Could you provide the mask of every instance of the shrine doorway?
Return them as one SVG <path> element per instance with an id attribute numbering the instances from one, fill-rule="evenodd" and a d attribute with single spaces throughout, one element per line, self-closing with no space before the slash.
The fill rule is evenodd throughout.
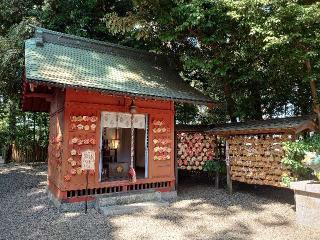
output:
<path id="1" fill-rule="evenodd" d="M 130 164 L 131 148 L 131 114 L 112 112 L 102 112 L 101 131 L 101 136 L 100 173 L 100 181 L 116 181 L 128 179 L 128 172 Z M 148 161 L 147 122 L 147 116 L 142 114 L 134 114 L 134 167 L 138 179 L 147 178 L 148 176 Z"/>

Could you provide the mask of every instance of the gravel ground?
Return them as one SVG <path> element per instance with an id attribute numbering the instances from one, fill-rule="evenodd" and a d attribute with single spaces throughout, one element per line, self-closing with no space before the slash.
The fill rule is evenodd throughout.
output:
<path id="1" fill-rule="evenodd" d="M 59 213 L 50 203 L 45 192 L 46 186 L 46 165 L 30 166 L 0 165 L 0 239 L 106 239 L 110 240 L 123 239 L 202 239 L 206 240 L 229 239 L 244 239 L 248 240 L 255 239 L 291 239 L 307 240 L 320 239 L 320 232 L 314 232 L 309 229 L 296 226 L 294 222 L 295 217 L 292 193 L 288 191 L 274 190 L 267 188 L 252 189 L 252 187 L 241 190 L 230 196 L 222 190 L 216 190 L 208 184 L 180 183 L 178 200 L 174 202 L 167 208 L 127 215 L 110 217 L 104 217 L 92 209 L 87 215 L 83 213 Z"/>

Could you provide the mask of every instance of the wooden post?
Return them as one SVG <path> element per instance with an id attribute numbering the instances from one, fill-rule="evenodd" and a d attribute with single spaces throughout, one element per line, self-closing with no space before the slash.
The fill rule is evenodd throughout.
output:
<path id="1" fill-rule="evenodd" d="M 218 189 L 219 187 L 219 172 L 220 171 L 216 170 L 215 175 L 215 188 Z"/>
<path id="2" fill-rule="evenodd" d="M 219 148 L 217 139 L 215 136 L 215 142 L 217 147 L 215 149 L 215 156 L 217 157 L 216 161 L 220 164 L 220 160 L 219 156 L 220 156 L 219 152 Z M 219 187 L 219 173 L 218 169 L 216 169 L 215 176 L 215 188 L 218 189 Z"/>
<path id="3" fill-rule="evenodd" d="M 88 180 L 89 170 L 86 170 L 86 190 L 84 191 L 86 191 L 85 206 L 85 214 L 87 214 L 88 204 Z"/>
<path id="4" fill-rule="evenodd" d="M 177 156 L 177 133 L 178 132 L 174 131 L 174 158 L 175 174 L 175 189 L 177 192 L 178 188 L 178 171 Z"/>
<path id="5" fill-rule="evenodd" d="M 226 161 L 227 177 L 227 185 L 229 194 L 232 194 L 233 191 L 232 186 L 231 172 L 230 165 L 229 148 L 228 138 L 226 138 L 226 151 L 225 149 Z"/>

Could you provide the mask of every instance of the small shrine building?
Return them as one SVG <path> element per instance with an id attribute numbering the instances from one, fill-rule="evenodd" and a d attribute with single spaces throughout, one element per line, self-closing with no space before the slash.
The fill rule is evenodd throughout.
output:
<path id="1" fill-rule="evenodd" d="M 23 81 L 22 107 L 24 111 L 48 112 L 50 117 L 50 126 L 48 154 L 48 189 L 53 198 L 61 202 L 82 202 L 89 197 L 93 199 L 100 194 L 152 189 L 163 192 L 175 190 L 175 156 L 174 152 L 175 102 L 188 102 L 206 105 L 214 104 L 212 100 L 184 82 L 166 57 L 130 48 L 39 28 L 35 28 L 34 37 L 25 41 L 25 75 Z M 134 169 L 134 178 L 129 174 Z"/>

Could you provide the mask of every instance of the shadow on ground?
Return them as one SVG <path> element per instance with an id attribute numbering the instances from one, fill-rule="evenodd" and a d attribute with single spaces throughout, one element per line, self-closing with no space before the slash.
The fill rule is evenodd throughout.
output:
<path id="1" fill-rule="evenodd" d="M 84 213 L 62 213 L 58 212 L 48 199 L 46 191 L 47 176 L 46 169 L 46 165 L 41 164 L 36 166 L 18 165 L 4 165 L 0 167 L 0 233 L 1 231 L 0 239 L 111 239 L 115 239 L 113 234 L 116 230 L 116 227 L 112 225 L 108 219 L 100 215 L 94 210 L 90 210 L 86 216 Z"/>

